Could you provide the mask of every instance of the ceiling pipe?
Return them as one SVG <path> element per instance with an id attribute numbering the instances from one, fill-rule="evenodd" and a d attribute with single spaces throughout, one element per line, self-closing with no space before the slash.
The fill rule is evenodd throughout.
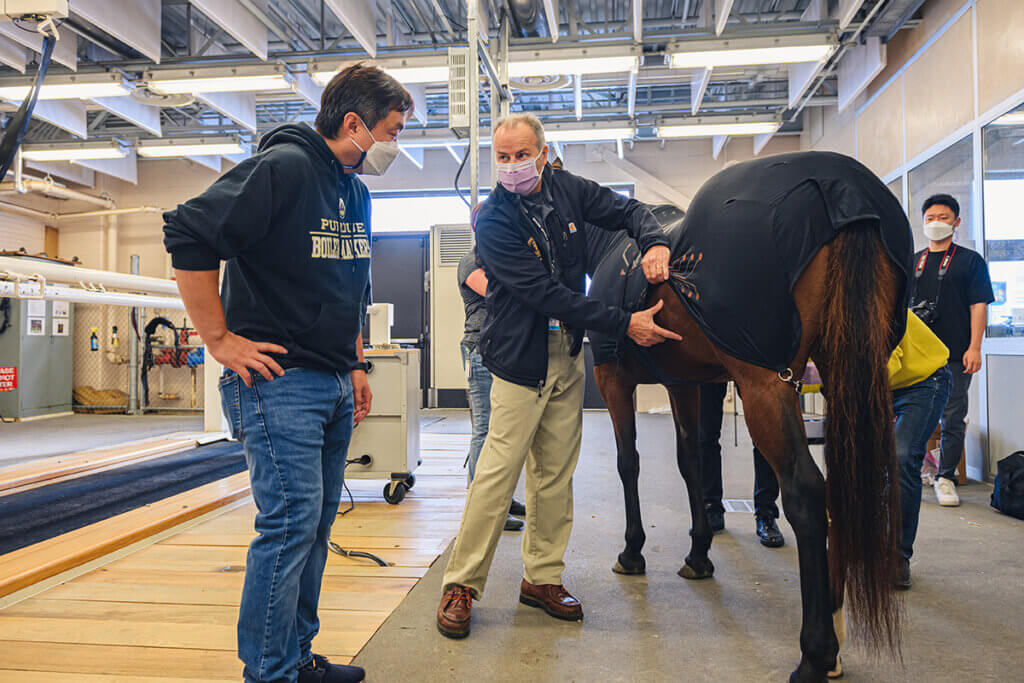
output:
<path id="1" fill-rule="evenodd" d="M 57 214 L 52 212 L 47 212 L 6 202 L 0 201 L 0 211 L 4 211 L 19 214 L 25 216 L 39 219 L 43 221 L 57 221 Z"/>
<path id="2" fill-rule="evenodd" d="M 48 300 L 59 300 L 77 303 L 89 303 L 178 310 L 184 310 L 184 305 L 181 299 L 176 297 L 101 291 L 92 291 L 64 285 L 45 284 L 40 292 L 39 282 L 24 282 L 20 284 L 12 281 L 0 280 L 0 296 L 16 298 L 40 298 Z"/>
<path id="3" fill-rule="evenodd" d="M 166 209 L 154 206 L 139 206 L 138 207 L 107 209 L 90 211 L 55 214 L 59 220 L 123 215 L 139 213 L 149 213 L 162 214 Z"/>
<path id="4" fill-rule="evenodd" d="M 41 260 L 0 256 L 0 271 L 16 272 L 26 272 L 43 277 L 48 283 L 53 282 L 75 285 L 83 283 L 107 288 L 169 296 L 178 296 L 177 284 L 173 280 L 64 265 Z"/>
<path id="5" fill-rule="evenodd" d="M 116 205 L 112 200 L 96 196 L 59 186 L 51 179 L 44 180 L 24 179 L 21 187 L 14 186 L 21 193 L 34 192 L 57 198 L 87 202 L 108 209 L 113 209 Z M 0 184 L 0 189 L 4 189 L 5 184 Z"/>

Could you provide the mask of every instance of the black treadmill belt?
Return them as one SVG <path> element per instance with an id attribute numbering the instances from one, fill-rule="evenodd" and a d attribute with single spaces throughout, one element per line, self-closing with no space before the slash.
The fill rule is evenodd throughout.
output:
<path id="1" fill-rule="evenodd" d="M 0 497 L 0 555 L 40 542 L 243 471 L 246 467 L 242 445 L 234 442 L 218 442 L 182 452 L 5 496 Z"/>

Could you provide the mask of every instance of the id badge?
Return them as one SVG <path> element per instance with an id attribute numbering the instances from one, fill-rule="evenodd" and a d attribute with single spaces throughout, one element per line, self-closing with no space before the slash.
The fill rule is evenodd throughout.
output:
<path id="1" fill-rule="evenodd" d="M 561 328 L 560 321 L 556 319 L 549 319 L 548 326 L 548 331 L 551 332 L 559 331 Z"/>

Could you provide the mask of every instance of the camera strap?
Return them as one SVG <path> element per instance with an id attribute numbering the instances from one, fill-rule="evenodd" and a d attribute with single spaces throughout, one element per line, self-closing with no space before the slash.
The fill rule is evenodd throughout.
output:
<path id="1" fill-rule="evenodd" d="M 956 252 L 957 244 L 951 244 L 944 253 L 939 266 L 935 299 L 934 303 L 937 306 L 941 290 L 942 282 L 950 266 L 952 259 Z M 915 269 L 915 280 L 919 280 L 924 271 L 930 251 L 926 249 L 922 254 L 917 263 Z"/>

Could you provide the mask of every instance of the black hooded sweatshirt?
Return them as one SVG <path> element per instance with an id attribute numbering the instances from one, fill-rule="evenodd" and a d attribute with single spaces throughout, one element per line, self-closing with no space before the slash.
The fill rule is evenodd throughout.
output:
<path id="1" fill-rule="evenodd" d="M 287 124 L 262 137 L 256 154 L 229 170 L 200 195 L 164 214 L 164 243 L 177 270 L 216 270 L 223 259 L 226 263 L 222 294 L 228 330 L 253 341 L 277 343 L 290 351 L 285 355 L 273 355 L 283 367 L 304 367 L 333 372 L 348 372 L 357 361 L 355 343 L 361 330 L 370 294 L 370 200 L 367 188 L 353 173 L 346 174 L 322 137 L 306 124 Z"/>

